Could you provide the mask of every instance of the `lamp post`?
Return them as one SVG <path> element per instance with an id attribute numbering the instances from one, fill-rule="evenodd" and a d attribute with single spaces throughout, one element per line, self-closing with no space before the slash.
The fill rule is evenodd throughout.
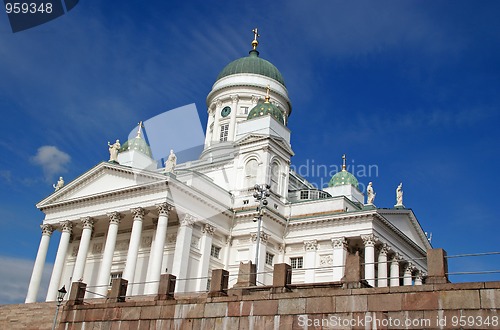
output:
<path id="1" fill-rule="evenodd" d="M 67 292 L 64 285 L 63 286 L 62 288 L 58 290 L 57 301 L 57 306 L 55 315 L 53 323 L 52 330 L 55 330 L 56 325 L 57 321 L 57 318 L 60 306 L 61 306 L 65 295 L 66 295 Z"/>
<path id="2" fill-rule="evenodd" d="M 253 222 L 258 222 L 257 236 L 256 243 L 256 250 L 255 259 L 256 271 L 258 272 L 259 266 L 258 268 L 259 258 L 260 238 L 261 226 L 263 211 L 263 207 L 267 206 L 268 202 L 266 198 L 270 196 L 270 185 L 266 184 L 264 185 L 260 185 L 256 184 L 254 187 L 255 191 L 253 197 L 259 202 L 259 206 L 257 208 L 258 215 L 254 218 Z"/>

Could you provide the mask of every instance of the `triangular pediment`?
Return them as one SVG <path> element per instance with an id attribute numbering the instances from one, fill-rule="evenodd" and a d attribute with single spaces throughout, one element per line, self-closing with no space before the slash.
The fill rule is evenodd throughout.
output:
<path id="1" fill-rule="evenodd" d="M 387 220 L 406 236 L 424 250 L 425 250 L 431 247 L 423 231 L 413 213 L 409 210 L 405 210 L 399 211 L 395 209 L 393 210 L 385 210 L 380 212 L 384 217 Z"/>
<path id="2" fill-rule="evenodd" d="M 235 140 L 235 145 L 240 146 L 246 145 L 248 144 L 260 142 L 266 140 L 270 140 L 277 144 L 280 147 L 286 151 L 291 155 L 295 155 L 291 148 L 289 144 L 287 143 L 281 138 L 265 135 L 253 134 L 249 134 L 245 136 L 236 141 Z"/>
<path id="3" fill-rule="evenodd" d="M 66 201 L 72 201 L 128 189 L 142 185 L 159 181 L 164 179 L 163 174 L 143 170 L 139 170 L 128 167 L 106 162 L 102 162 L 93 168 L 69 183 L 59 190 L 55 192 L 37 204 L 38 209 L 51 204 L 62 203 Z"/>

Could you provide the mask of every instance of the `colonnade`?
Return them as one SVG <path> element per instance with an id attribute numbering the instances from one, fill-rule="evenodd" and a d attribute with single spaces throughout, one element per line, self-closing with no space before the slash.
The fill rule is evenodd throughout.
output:
<path id="1" fill-rule="evenodd" d="M 56 301 L 57 293 L 66 260 L 71 234 L 77 222 L 83 227 L 75 263 L 72 275 L 72 281 L 78 281 L 83 279 L 88 252 L 96 219 L 89 217 L 85 217 L 75 221 L 63 221 L 58 226 L 62 232 L 46 297 L 46 301 Z M 156 205 L 158 216 L 156 224 L 156 231 L 151 245 L 149 257 L 150 258 L 146 275 L 144 294 L 155 294 L 158 289 L 162 266 L 169 213 L 172 208 L 167 202 Z M 107 213 L 109 223 L 102 258 L 98 272 L 96 283 L 92 285 L 97 296 L 106 296 L 108 289 L 120 222 L 125 214 L 117 212 Z M 182 280 L 187 277 L 189 253 L 193 230 L 193 226 L 197 219 L 188 213 L 179 219 L 180 225 L 177 235 L 172 272 L 179 280 L 176 286 L 176 291 L 184 291 L 187 282 Z M 142 233 L 144 217 L 148 211 L 141 207 L 130 209 L 133 217 L 133 221 L 129 245 L 122 277 L 129 281 L 127 295 L 131 294 L 135 275 Z M 35 302 L 38 293 L 51 235 L 55 229 L 54 225 L 42 224 L 42 235 L 25 303 Z M 202 232 L 201 248 L 203 252 L 196 286 L 196 290 L 203 290 L 207 285 L 207 276 L 210 259 L 210 249 L 215 228 L 209 224 L 203 224 Z"/>

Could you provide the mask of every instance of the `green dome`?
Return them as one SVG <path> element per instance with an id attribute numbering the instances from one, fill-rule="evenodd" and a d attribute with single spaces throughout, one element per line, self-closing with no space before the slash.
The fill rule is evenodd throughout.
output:
<path id="1" fill-rule="evenodd" d="M 284 118 L 282 112 L 278 107 L 271 103 L 267 101 L 266 102 L 262 102 L 257 104 L 254 108 L 251 109 L 246 119 L 250 119 L 267 115 L 271 115 L 273 117 L 278 121 L 283 124 L 284 124 Z"/>
<path id="2" fill-rule="evenodd" d="M 330 187 L 334 187 L 344 185 L 351 185 L 355 187 L 356 188 L 358 188 L 358 181 L 354 175 L 349 172 L 345 170 L 343 170 L 333 175 L 328 185 Z"/>
<path id="3" fill-rule="evenodd" d="M 248 57 L 244 57 L 236 60 L 228 64 L 218 75 L 217 80 L 230 75 L 242 73 L 251 73 L 265 76 L 275 80 L 285 86 L 283 77 L 276 67 L 270 62 L 259 57 L 259 52 L 256 50 L 251 50 Z"/>
<path id="4" fill-rule="evenodd" d="M 150 146 L 147 143 L 144 139 L 139 136 L 137 136 L 134 138 L 129 140 L 122 145 L 119 152 L 122 152 L 130 150 L 136 150 L 152 158 L 152 154 Z"/>

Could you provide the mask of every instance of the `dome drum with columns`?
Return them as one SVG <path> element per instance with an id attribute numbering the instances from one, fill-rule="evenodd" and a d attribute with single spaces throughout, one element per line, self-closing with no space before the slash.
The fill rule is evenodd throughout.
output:
<path id="1" fill-rule="evenodd" d="M 360 252 L 363 262 L 365 281 L 374 287 L 422 284 L 427 268 L 425 257 L 430 244 L 413 211 L 402 204 L 402 183 L 398 186 L 396 207 L 376 208 L 372 183 L 368 202 L 360 190 L 356 177 L 347 171 L 344 155 L 342 170 L 331 178 L 329 187 L 318 189 L 290 168 L 293 152 L 287 123 L 292 109 L 283 77 L 274 65 L 260 58 L 257 49 L 259 36 L 255 28 L 250 55 L 229 64 L 222 70 L 207 97 L 208 118 L 205 146 L 200 159 L 176 165 L 174 154 L 167 170 L 158 166 L 151 157 L 149 145 L 141 138 L 140 124 L 137 137 L 124 143 L 117 155 L 113 145 L 109 145 L 113 160 L 101 162 L 67 184 L 61 186 L 36 205 L 44 214 L 40 244 L 25 302 L 33 302 L 37 299 L 43 269 L 50 243 L 58 246 L 49 286 L 45 301 L 55 301 L 58 288 L 81 280 L 87 284 L 86 298 L 101 298 L 106 295 L 111 279 L 121 277 L 129 281 L 127 296 L 157 294 L 160 274 L 171 273 L 177 277 L 176 293 L 205 292 L 213 269 L 225 269 L 230 272 L 229 287 L 234 286 L 240 262 L 259 260 L 257 282 L 272 285 L 272 276 L 267 274 L 277 262 L 291 264 L 294 283 L 310 283 L 340 281 L 344 275 L 346 254 Z M 253 196 L 256 185 L 269 185 L 268 205 L 262 214 L 260 239 L 256 240 L 258 227 L 254 220 L 258 203 Z M 61 231 L 59 242 L 50 242 L 53 231 Z"/>

